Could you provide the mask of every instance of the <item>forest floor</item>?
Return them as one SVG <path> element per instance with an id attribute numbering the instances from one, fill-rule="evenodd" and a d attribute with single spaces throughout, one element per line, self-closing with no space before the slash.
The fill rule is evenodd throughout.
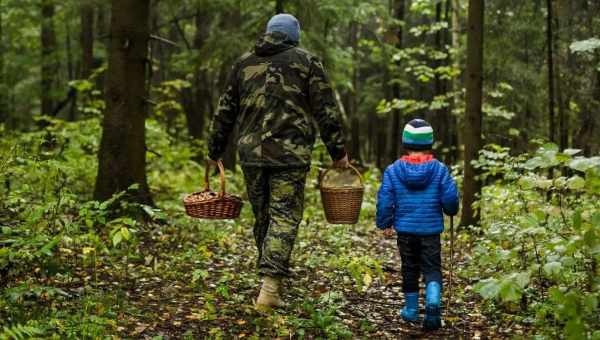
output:
<path id="1" fill-rule="evenodd" d="M 479 300 L 469 283 L 455 275 L 454 295 L 451 306 L 444 316 L 444 326 L 440 331 L 426 333 L 417 325 L 404 322 L 398 316 L 403 301 L 401 290 L 400 260 L 395 239 L 387 239 L 372 226 L 333 226 L 322 223 L 304 222 L 294 250 L 293 275 L 285 284 L 284 298 L 289 303 L 285 308 L 266 314 L 257 313 L 252 306 L 261 285 L 254 266 L 256 256 L 250 218 L 245 218 L 239 223 L 208 224 L 189 219 L 191 229 L 209 233 L 202 235 L 174 228 L 155 227 L 151 239 L 142 242 L 140 248 L 154 255 L 146 257 L 145 262 L 155 264 L 135 266 L 131 263 L 126 284 L 116 283 L 123 291 L 126 307 L 119 312 L 118 331 L 123 337 L 148 338 L 264 338 L 379 338 L 386 339 L 409 338 L 457 338 L 475 339 L 506 338 L 516 330 L 502 330 L 490 324 L 480 309 Z M 461 266 L 465 257 L 459 249 L 456 266 Z M 448 259 L 448 245 L 444 244 L 444 259 Z M 447 281 L 449 272 L 443 270 Z"/>

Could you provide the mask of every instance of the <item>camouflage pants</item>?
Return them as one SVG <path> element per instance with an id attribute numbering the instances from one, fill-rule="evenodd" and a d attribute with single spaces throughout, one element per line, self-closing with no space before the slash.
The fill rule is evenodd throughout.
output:
<path id="1" fill-rule="evenodd" d="M 302 218 L 304 206 L 304 189 L 308 169 L 304 168 L 280 169 L 275 168 L 243 167 L 248 194 L 256 220 L 254 227 L 254 234 L 258 255 L 257 263 L 259 274 L 274 277 L 285 277 L 289 275 L 289 267 L 290 257 Z"/>

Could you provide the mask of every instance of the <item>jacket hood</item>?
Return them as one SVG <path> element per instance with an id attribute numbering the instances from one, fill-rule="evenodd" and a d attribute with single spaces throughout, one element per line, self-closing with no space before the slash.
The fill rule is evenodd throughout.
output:
<path id="1" fill-rule="evenodd" d="M 397 174 L 400 180 L 405 184 L 407 188 L 414 190 L 418 190 L 426 188 L 431 182 L 435 173 L 438 168 L 438 163 L 435 159 L 421 163 L 412 163 L 402 160 L 398 160 L 394 165 L 394 170 Z"/>
<path id="2" fill-rule="evenodd" d="M 274 55 L 282 52 L 291 48 L 297 47 L 299 43 L 290 40 L 286 34 L 281 32 L 276 31 L 274 32 L 265 34 L 258 40 L 255 46 L 255 54 L 261 57 L 266 57 Z"/>

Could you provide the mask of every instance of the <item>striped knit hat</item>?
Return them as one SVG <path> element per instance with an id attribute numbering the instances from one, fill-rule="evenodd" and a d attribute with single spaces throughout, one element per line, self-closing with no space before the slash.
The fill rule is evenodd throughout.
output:
<path id="1" fill-rule="evenodd" d="M 432 149 L 433 141 L 433 129 L 429 123 L 422 119 L 413 119 L 405 126 L 402 139 L 403 145 L 406 149 L 413 150 L 428 150 Z"/>

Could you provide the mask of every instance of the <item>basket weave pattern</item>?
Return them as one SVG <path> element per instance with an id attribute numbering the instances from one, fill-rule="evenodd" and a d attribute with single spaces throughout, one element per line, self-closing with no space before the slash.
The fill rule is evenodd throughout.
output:
<path id="1" fill-rule="evenodd" d="M 361 181 L 362 187 L 358 188 L 344 188 L 324 187 L 321 180 L 320 190 L 322 201 L 327 221 L 331 224 L 356 224 L 359 218 L 363 200 L 364 192 L 364 183 L 359 171 L 352 166 L 350 166 L 357 174 Z M 323 179 L 330 169 L 323 173 L 322 177 Z"/>
<path id="2" fill-rule="evenodd" d="M 226 193 L 226 184 L 224 168 L 222 162 L 218 160 L 217 165 L 219 169 L 221 187 L 221 191 L 217 193 L 210 189 L 209 178 L 210 165 L 207 163 L 205 175 L 205 188 L 203 191 L 194 193 L 184 198 L 183 202 L 188 215 L 195 218 L 210 219 L 234 219 L 239 217 L 242 206 L 242 201 L 239 197 Z"/>

